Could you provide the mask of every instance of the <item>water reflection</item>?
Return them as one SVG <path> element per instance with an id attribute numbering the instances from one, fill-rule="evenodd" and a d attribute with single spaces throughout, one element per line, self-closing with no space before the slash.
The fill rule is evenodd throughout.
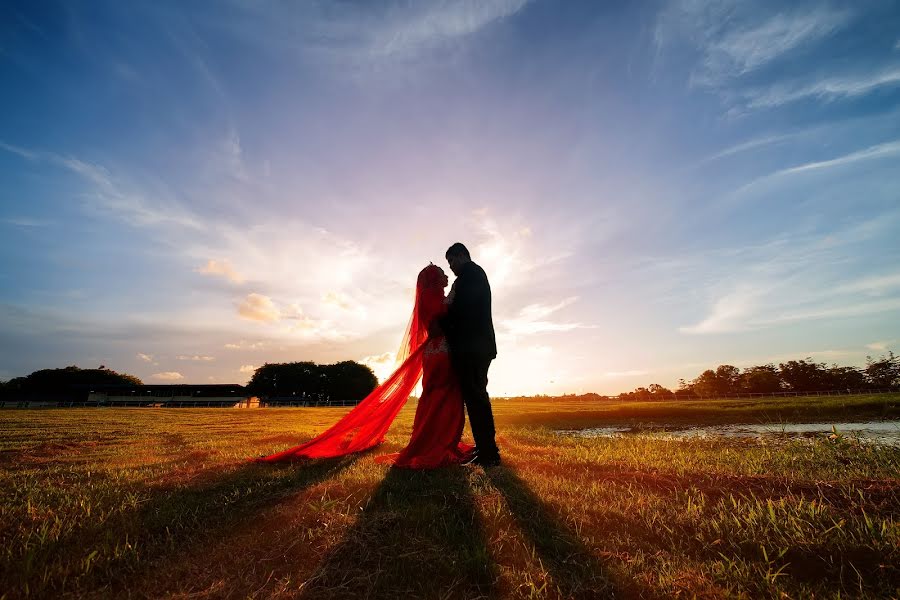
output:
<path id="1" fill-rule="evenodd" d="M 577 437 L 614 437 L 631 435 L 638 433 L 662 439 L 683 439 L 723 437 L 728 438 L 782 438 L 786 439 L 843 436 L 864 441 L 896 446 L 900 446 L 900 421 L 870 421 L 864 422 L 810 423 L 777 423 L 701 426 L 694 427 L 660 426 L 651 429 L 623 426 L 609 426 L 578 430 L 569 430 L 559 431 L 561 435 Z"/>

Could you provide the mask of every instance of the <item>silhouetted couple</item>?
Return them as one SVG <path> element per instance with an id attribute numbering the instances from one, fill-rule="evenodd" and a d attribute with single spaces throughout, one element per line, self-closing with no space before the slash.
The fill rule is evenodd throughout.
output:
<path id="1" fill-rule="evenodd" d="M 472 260 L 464 244 L 455 243 L 446 251 L 446 259 L 457 278 L 447 296 L 443 292 L 450 281 L 441 268 L 431 263 L 418 274 L 414 308 L 397 359 L 398 367 L 393 374 L 331 428 L 304 444 L 258 459 L 263 462 L 276 462 L 307 458 L 335 457 L 365 450 L 381 443 L 390 426 L 421 378 L 422 387 L 409 444 L 399 453 L 379 456 L 376 460 L 402 467 L 421 469 L 434 468 L 452 464 L 497 465 L 500 461 L 490 400 L 487 388 L 489 366 L 497 352 L 491 313 L 491 294 L 489 282 L 483 269 Z M 465 418 L 463 404 L 467 408 L 475 447 L 461 442 Z"/>

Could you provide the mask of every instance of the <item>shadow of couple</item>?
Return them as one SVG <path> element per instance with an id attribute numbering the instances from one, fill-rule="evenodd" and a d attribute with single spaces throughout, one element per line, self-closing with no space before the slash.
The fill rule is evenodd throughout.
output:
<path id="1" fill-rule="evenodd" d="M 290 581 L 290 588 L 281 592 L 304 598 L 493 598 L 507 595 L 574 598 L 607 598 L 616 595 L 598 560 L 573 530 L 550 509 L 509 465 L 487 469 L 459 467 L 425 471 L 390 468 L 372 492 L 365 490 L 366 498 L 357 517 L 314 564 L 316 537 L 302 538 L 302 528 L 281 517 L 311 511 L 311 506 L 290 503 L 305 490 L 338 476 L 361 457 L 357 455 L 288 466 L 246 465 L 205 486 L 181 488 L 145 506 L 141 520 L 145 532 L 177 531 L 170 547 L 181 549 L 172 555 L 158 544 L 152 570 L 137 569 L 128 580 L 146 579 L 145 584 L 184 589 L 185 581 L 195 582 L 187 587 L 225 596 L 271 592 L 273 582 Z M 199 567 L 183 557 L 208 551 L 206 561 L 221 563 L 207 582 Z M 509 517 L 522 535 L 522 541 L 511 539 Z M 535 582 L 516 581 L 516 572 L 535 575 Z M 267 554 L 278 558 L 262 565 L 259 557 Z M 506 508 L 490 515 L 489 504 Z M 302 514 L 302 519 L 315 521 L 316 514 Z M 300 544 L 296 555 L 287 547 Z M 247 514 L 258 515 L 249 522 Z"/>
<path id="2" fill-rule="evenodd" d="M 489 468 L 446 468 L 429 472 L 391 468 L 370 497 L 357 521 L 339 544 L 329 551 L 313 576 L 303 585 L 303 598 L 399 598 L 493 598 L 530 592 L 539 597 L 586 598 L 610 598 L 616 593 L 598 560 L 573 530 L 560 520 L 512 468 L 505 466 Z M 508 537 L 503 525 L 478 507 L 496 494 L 523 535 L 531 559 L 537 558 L 540 570 L 549 576 L 538 586 L 519 581 L 511 581 L 509 562 L 515 558 L 505 555 L 503 545 L 497 538 Z"/>

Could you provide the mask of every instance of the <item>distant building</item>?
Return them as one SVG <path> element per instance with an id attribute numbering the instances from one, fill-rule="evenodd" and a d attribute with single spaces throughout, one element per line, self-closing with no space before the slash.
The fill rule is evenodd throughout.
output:
<path id="1" fill-rule="evenodd" d="M 251 400 L 245 388 L 237 384 L 222 384 L 202 385 L 180 384 L 154 385 L 130 385 L 104 384 L 102 385 L 72 385 L 58 392 L 15 392 L 5 394 L 0 400 L 0 408 L 105 406 L 204 407 L 226 407 L 249 406 Z"/>
<path id="2" fill-rule="evenodd" d="M 232 407 L 248 399 L 248 394 L 243 386 L 235 384 L 192 385 L 188 384 L 169 384 L 167 385 L 118 386 L 94 386 L 89 392 L 86 403 L 107 406 L 148 406 L 171 407 Z"/>

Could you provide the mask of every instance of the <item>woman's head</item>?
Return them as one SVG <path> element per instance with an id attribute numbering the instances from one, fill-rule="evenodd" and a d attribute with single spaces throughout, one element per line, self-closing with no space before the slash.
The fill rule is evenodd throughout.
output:
<path id="1" fill-rule="evenodd" d="M 441 268 L 433 264 L 430 264 L 420 271 L 417 281 L 417 287 L 421 290 L 431 288 L 442 290 L 448 285 L 449 281 L 447 276 Z"/>

